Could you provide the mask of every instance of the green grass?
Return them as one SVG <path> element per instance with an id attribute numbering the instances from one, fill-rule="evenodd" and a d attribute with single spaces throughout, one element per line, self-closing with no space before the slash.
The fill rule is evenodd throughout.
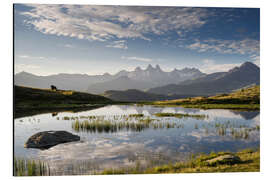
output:
<path id="1" fill-rule="evenodd" d="M 143 117 L 145 115 L 143 114 L 130 114 L 129 117 Z"/>
<path id="2" fill-rule="evenodd" d="M 13 167 L 14 176 L 49 176 L 50 174 L 50 167 L 45 163 L 41 161 L 33 160 L 29 160 L 17 158 L 15 156 L 14 161 L 14 169 Z"/>
<path id="3" fill-rule="evenodd" d="M 180 99 L 163 101 L 157 101 L 148 103 L 148 104 L 160 106 L 182 106 L 186 108 L 192 108 L 213 109 L 219 109 L 252 110 L 259 110 L 260 108 L 260 86 L 255 86 L 248 88 L 239 90 L 229 94 L 219 94 L 215 96 L 205 97 L 197 97 Z"/>
<path id="4" fill-rule="evenodd" d="M 152 167 L 140 170 L 141 169 L 136 167 L 132 168 L 112 169 L 105 169 L 101 174 L 149 174 L 172 173 L 199 173 L 232 172 L 260 172 L 260 150 L 255 150 L 247 149 L 236 153 L 224 152 L 215 153 L 211 153 L 207 155 L 202 154 L 196 157 L 192 156 L 191 160 L 184 162 L 179 162 L 174 164 L 170 163 L 166 165 Z M 240 159 L 240 161 L 234 164 L 227 164 L 222 162 L 213 164 L 207 163 L 207 159 L 208 160 L 212 159 L 221 155 L 225 155 L 226 154 L 232 154 L 238 156 Z"/>
<path id="5" fill-rule="evenodd" d="M 159 119 L 153 119 L 149 117 L 143 118 L 125 116 L 121 117 L 116 116 L 111 120 L 107 120 L 103 118 L 105 117 L 98 117 L 90 119 L 82 120 L 75 120 L 72 124 L 72 129 L 76 131 L 77 132 L 84 131 L 82 132 L 97 133 L 112 133 L 117 132 L 123 130 L 138 132 L 151 128 L 155 129 L 174 128 L 183 128 L 183 126 L 175 123 L 176 122 L 168 122 L 164 121 L 162 122 L 161 123 Z M 124 118 L 119 120 L 118 118 Z"/>
<path id="6" fill-rule="evenodd" d="M 149 124 L 150 123 L 136 122 L 114 122 L 107 120 L 100 121 L 98 120 L 89 121 L 89 120 L 80 121 L 76 120 L 76 121 L 72 123 L 72 127 L 75 131 L 79 132 L 80 131 L 84 131 L 94 133 L 104 133 L 102 132 L 109 133 L 113 133 L 124 129 L 134 131 L 142 131 L 142 130 L 150 127 Z"/>
<path id="7" fill-rule="evenodd" d="M 260 104 L 185 104 L 183 105 L 181 106 L 183 107 L 188 108 L 192 108 L 209 109 L 224 109 L 241 110 L 259 110 L 260 108 Z"/>
<path id="8" fill-rule="evenodd" d="M 182 118 L 191 117 L 197 119 L 203 119 L 208 118 L 208 116 L 203 114 L 202 115 L 198 114 L 189 114 L 185 113 L 187 114 L 177 113 L 156 113 L 155 116 L 160 117 L 173 117 Z"/>
<path id="9" fill-rule="evenodd" d="M 114 103 L 113 101 L 109 99 L 102 96 L 85 93 L 73 91 L 65 91 L 63 90 L 53 91 L 49 89 L 40 89 L 24 87 L 19 86 L 15 86 L 14 90 L 15 100 L 15 117 L 21 116 L 27 112 L 31 112 L 48 111 L 46 112 L 53 110 L 58 111 L 77 109 L 90 109 Z"/>

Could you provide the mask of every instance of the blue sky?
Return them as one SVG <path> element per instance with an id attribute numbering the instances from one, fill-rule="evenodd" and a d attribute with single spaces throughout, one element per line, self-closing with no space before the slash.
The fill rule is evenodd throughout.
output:
<path id="1" fill-rule="evenodd" d="M 145 69 L 148 64 L 154 65 L 159 64 L 163 70 L 169 71 L 175 68 L 195 67 L 206 73 L 225 71 L 246 61 L 251 61 L 259 66 L 260 34 L 260 10 L 255 8 L 201 8 L 179 7 L 158 7 L 114 6 L 60 5 L 20 4 L 16 4 L 14 14 L 15 20 L 14 24 L 15 56 L 15 73 L 25 71 L 39 75 L 45 75 L 61 73 L 101 74 L 108 72 L 113 74 L 123 69 L 132 70 L 139 66 Z"/>

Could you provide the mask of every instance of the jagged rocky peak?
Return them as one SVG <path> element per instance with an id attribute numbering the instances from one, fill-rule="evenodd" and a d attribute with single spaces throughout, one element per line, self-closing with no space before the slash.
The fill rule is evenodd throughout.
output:
<path id="1" fill-rule="evenodd" d="M 159 65 L 157 63 L 156 68 L 157 70 L 162 71 Z"/>
<path id="2" fill-rule="evenodd" d="M 135 68 L 135 71 L 142 71 L 142 70 L 139 66 Z"/>
<path id="3" fill-rule="evenodd" d="M 148 65 L 146 70 L 154 70 L 153 66 L 150 64 Z"/>
<path id="4" fill-rule="evenodd" d="M 199 70 L 195 68 L 190 68 L 186 67 L 181 70 L 183 73 L 195 72 L 199 72 Z"/>

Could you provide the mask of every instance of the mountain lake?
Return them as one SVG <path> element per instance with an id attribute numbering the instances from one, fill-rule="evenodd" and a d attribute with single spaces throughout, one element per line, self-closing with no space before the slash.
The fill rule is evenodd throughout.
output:
<path id="1" fill-rule="evenodd" d="M 171 163 L 178 161 L 184 161 L 190 159 L 192 154 L 217 152 L 220 151 L 229 151 L 234 152 L 248 148 L 258 148 L 260 144 L 260 115 L 259 111 L 236 111 L 220 109 L 212 109 L 208 110 L 196 109 L 190 109 L 179 107 L 162 107 L 146 105 L 110 105 L 97 109 L 80 112 L 70 112 L 48 113 L 14 119 L 14 156 L 17 158 L 24 158 L 44 161 L 50 165 L 51 173 L 55 175 L 86 174 L 91 174 L 112 168 L 135 167 L 135 166 L 146 167 Z M 57 145 L 45 150 L 33 149 L 24 148 L 24 144 L 30 136 L 38 132 L 49 130 L 64 130 L 80 136 L 81 140 L 76 142 L 66 143 Z M 114 123 L 117 127 L 113 130 L 97 130 L 74 128 L 76 123 L 85 122 L 83 121 L 94 122 L 102 122 L 102 121 Z M 191 116 L 183 117 L 161 117 L 156 115 L 156 113 L 177 113 L 193 115 L 202 115 L 202 119 Z M 146 122 L 145 126 L 136 129 L 133 123 L 140 122 Z M 137 116 L 133 114 L 141 114 L 141 116 Z"/>

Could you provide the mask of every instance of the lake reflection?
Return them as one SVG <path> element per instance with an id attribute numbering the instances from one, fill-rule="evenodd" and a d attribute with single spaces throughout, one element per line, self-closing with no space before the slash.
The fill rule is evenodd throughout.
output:
<path id="1" fill-rule="evenodd" d="M 113 105 L 82 112 L 73 113 L 69 112 L 43 114 L 27 117 L 15 119 L 15 132 L 14 130 L 15 141 L 14 148 L 16 157 L 21 157 L 37 159 L 48 161 L 55 171 L 56 174 L 70 174 L 72 169 L 79 168 L 78 174 L 87 174 L 92 172 L 88 169 L 97 171 L 105 168 L 135 166 L 138 162 L 142 165 L 149 165 L 149 163 L 154 165 L 177 161 L 185 160 L 189 158 L 190 153 L 197 153 L 202 152 L 209 153 L 213 151 L 236 151 L 247 148 L 259 147 L 260 141 L 260 136 L 259 127 L 260 123 L 259 112 L 243 112 L 227 110 L 210 110 L 190 109 L 179 107 L 161 107 L 147 106 L 125 105 Z M 149 128 L 139 132 L 134 132 L 123 130 L 113 133 L 97 133 L 77 132 L 73 130 L 71 125 L 74 120 L 62 120 L 66 117 L 95 116 L 102 116 L 109 119 L 116 115 L 139 114 L 137 113 L 163 121 L 173 122 L 180 125 L 180 128 L 166 128 L 158 129 Z M 23 145 L 30 136 L 38 132 L 49 130 L 65 130 L 81 137 L 81 141 L 57 145 L 47 150 L 29 149 L 25 149 Z M 197 114 L 204 114 L 209 116 L 203 120 L 198 120 L 190 117 L 181 119 L 173 117 L 158 118 L 153 114 L 163 112 Z M 238 137 L 239 133 L 244 136 Z M 232 131 L 236 132 L 234 135 Z"/>

